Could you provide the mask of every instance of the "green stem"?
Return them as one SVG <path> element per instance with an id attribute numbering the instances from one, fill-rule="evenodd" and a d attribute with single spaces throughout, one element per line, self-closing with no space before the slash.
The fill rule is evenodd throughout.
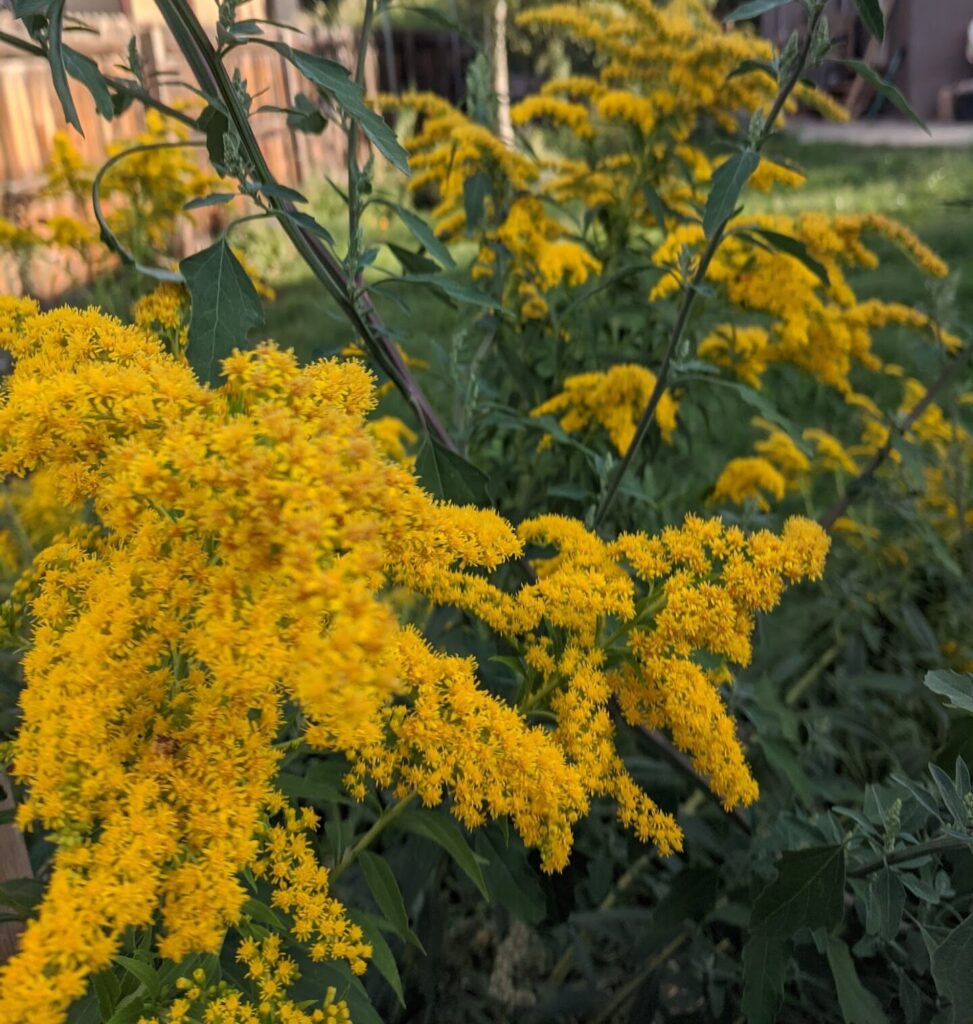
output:
<path id="1" fill-rule="evenodd" d="M 360 173 L 358 162 L 359 128 L 356 120 L 351 117 L 348 129 L 348 209 L 349 237 L 347 261 L 352 270 L 356 269 L 361 253 L 361 248 L 359 234 L 362 209 L 359 189 Z M 366 0 L 355 72 L 355 81 L 362 86 L 374 12 L 374 0 Z"/>
<path id="2" fill-rule="evenodd" d="M 857 868 L 847 872 L 848 878 L 863 878 L 884 867 L 913 860 L 924 855 L 955 850 L 970 850 L 973 845 L 973 837 L 966 841 L 944 836 L 935 839 L 920 843 L 885 854 Z"/>
<path id="3" fill-rule="evenodd" d="M 337 881 L 358 858 L 375 840 L 386 828 L 412 805 L 419 796 L 415 793 L 411 793 L 385 809 L 379 817 L 368 830 L 345 854 L 341 861 L 331 872 L 331 882 Z"/>

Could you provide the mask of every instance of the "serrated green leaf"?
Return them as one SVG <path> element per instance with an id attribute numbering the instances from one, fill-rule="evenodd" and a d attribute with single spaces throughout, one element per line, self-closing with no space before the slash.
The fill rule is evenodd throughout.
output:
<path id="1" fill-rule="evenodd" d="M 490 502 L 487 490 L 487 478 L 480 470 L 458 454 L 447 449 L 428 436 L 423 442 L 416 458 L 415 471 L 423 486 L 434 495 L 458 505 L 488 506 Z"/>
<path id="2" fill-rule="evenodd" d="M 741 192 L 760 163 L 760 156 L 755 150 L 747 149 L 733 155 L 713 173 L 712 186 L 704 212 L 703 222 L 704 232 L 707 238 L 711 238 L 727 221 L 734 214 Z"/>
<path id="3" fill-rule="evenodd" d="M 798 851 L 786 851 L 778 864 L 778 876 L 758 896 L 754 903 L 751 921 L 751 928 L 761 928 L 771 938 L 789 937 L 800 927 L 832 929 L 842 918 L 845 867 L 843 846 L 827 846 Z"/>
<path id="4" fill-rule="evenodd" d="M 261 40 L 262 44 L 271 47 L 292 63 L 301 73 L 331 97 L 361 128 L 364 133 L 382 154 L 399 170 L 406 175 L 410 174 L 407 153 L 398 141 L 393 131 L 381 116 L 367 105 L 360 85 L 354 81 L 345 67 L 324 57 L 299 50 L 281 42 Z"/>
<path id="5" fill-rule="evenodd" d="M 724 21 L 730 23 L 754 18 L 766 12 L 791 2 L 791 0 L 748 0 L 725 17 Z"/>
<path id="6" fill-rule="evenodd" d="M 923 120 L 917 115 L 901 92 L 893 85 L 886 81 L 864 62 L 852 59 L 839 59 L 837 63 L 842 63 L 851 68 L 860 76 L 891 102 L 898 110 L 930 136 L 931 132 Z"/>
<path id="7" fill-rule="evenodd" d="M 413 236 L 439 264 L 448 269 L 455 269 L 456 264 L 448 249 L 421 217 L 409 210 L 396 203 L 383 200 L 381 202 L 396 213 Z"/>
<path id="8" fill-rule="evenodd" d="M 490 897 L 480 864 L 460 828 L 452 819 L 431 809 L 417 809 L 408 811 L 397 819 L 397 827 L 432 841 L 445 850 L 456 864 L 473 883 L 487 901 Z"/>
<path id="9" fill-rule="evenodd" d="M 98 113 L 107 120 L 112 120 L 115 113 L 113 98 L 106 81 L 94 60 L 66 45 L 62 47 L 64 66 L 67 73 L 85 86 L 93 97 Z"/>
<path id="10" fill-rule="evenodd" d="M 864 988 L 858 976 L 851 953 L 846 943 L 833 935 L 827 935 L 826 950 L 828 962 L 832 972 L 844 1024 L 888 1024 L 888 1019 L 875 995 Z"/>
<path id="11" fill-rule="evenodd" d="M 874 36 L 879 42 L 883 42 L 885 37 L 885 18 L 879 0 L 854 0 L 863 24 L 870 34 Z"/>
<path id="12" fill-rule="evenodd" d="M 414 946 L 420 951 L 424 952 L 422 944 L 411 930 L 406 910 L 399 886 L 391 869 L 384 859 L 369 851 L 363 851 L 357 859 L 369 890 L 386 919 L 400 937 Z"/>
<path id="13" fill-rule="evenodd" d="M 938 695 L 946 698 L 948 707 L 973 713 L 973 675 L 963 674 L 945 670 L 929 671 L 924 678 L 924 686 Z"/>
<path id="14" fill-rule="evenodd" d="M 245 347 L 248 331 L 263 324 L 262 308 L 259 297 L 249 277 L 225 240 L 223 237 L 213 245 L 183 260 L 179 266 L 192 300 L 192 309 L 188 335 L 187 358 L 202 382 L 215 385 L 219 382 L 221 360 L 229 356 L 234 348 Z"/>
<path id="15" fill-rule="evenodd" d="M 84 135 L 67 77 L 65 63 L 63 39 L 63 23 L 65 0 L 53 0 L 48 11 L 48 54 L 53 84 L 61 104 L 65 118 L 80 134 Z"/>

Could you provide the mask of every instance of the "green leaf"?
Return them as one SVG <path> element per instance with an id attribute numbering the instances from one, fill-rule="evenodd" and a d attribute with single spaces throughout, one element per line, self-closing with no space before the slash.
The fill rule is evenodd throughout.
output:
<path id="1" fill-rule="evenodd" d="M 877 935 L 885 942 L 893 941 L 899 930 L 905 903 L 905 890 L 897 875 L 886 866 L 876 873 L 870 881 L 866 904 L 866 929 L 869 934 Z"/>
<path id="2" fill-rule="evenodd" d="M 200 197 L 191 200 L 184 204 L 183 210 L 188 211 L 215 205 L 223 205 L 237 198 L 237 193 L 218 193 Z"/>
<path id="3" fill-rule="evenodd" d="M 346 68 L 339 64 L 326 58 L 299 50 L 281 42 L 260 41 L 275 50 L 288 60 L 306 77 L 332 98 L 361 128 L 364 133 L 382 154 L 399 170 L 406 175 L 410 173 L 407 154 L 384 119 L 366 104 L 361 86 L 353 80 Z"/>
<path id="4" fill-rule="evenodd" d="M 492 182 L 489 174 L 483 171 L 479 171 L 463 182 L 463 199 L 467 230 L 471 231 L 479 227 L 485 217 L 485 201 L 492 191 Z"/>
<path id="5" fill-rule="evenodd" d="M 380 200 L 383 204 L 394 210 L 413 236 L 439 264 L 449 269 L 455 269 L 456 265 L 454 260 L 448 249 L 421 217 L 396 203 Z"/>
<path id="6" fill-rule="evenodd" d="M 362 929 L 365 940 L 372 948 L 372 954 L 369 963 L 377 969 L 393 990 L 402 1008 L 406 1007 L 402 983 L 395 958 L 375 918 L 363 912 L 358 912 L 348 916 Z"/>
<path id="7" fill-rule="evenodd" d="M 274 910 L 258 899 L 251 897 L 243 904 L 242 913 L 253 920 L 265 925 L 283 934 L 287 932 L 287 926 Z"/>
<path id="8" fill-rule="evenodd" d="M 959 828 L 965 829 L 967 818 L 967 809 L 956 789 L 953 781 L 937 764 L 929 763 L 929 770 L 945 805 Z"/>
<path id="9" fill-rule="evenodd" d="M 330 232 L 310 215 L 302 211 L 296 210 L 281 210 L 280 215 L 290 220 L 309 232 L 319 237 L 333 247 L 335 242 L 333 237 Z"/>
<path id="10" fill-rule="evenodd" d="M 757 17 L 761 14 L 790 2 L 790 0 L 749 0 L 725 17 L 724 21 L 730 23 Z"/>
<path id="11" fill-rule="evenodd" d="M 408 917 L 400 889 L 393 873 L 384 859 L 368 851 L 364 851 L 358 856 L 358 861 L 370 892 L 386 919 L 398 935 L 424 953 L 423 945 L 410 929 Z"/>
<path id="12" fill-rule="evenodd" d="M 537 926 L 544 919 L 546 912 L 546 899 L 535 874 L 528 864 L 523 846 L 505 843 L 498 830 L 481 830 L 477 832 L 475 842 L 477 851 L 486 863 L 484 869 L 490 893 L 509 913 L 531 925 Z"/>
<path id="13" fill-rule="evenodd" d="M 225 138 L 230 123 L 225 112 L 209 104 L 197 118 L 197 125 L 205 137 L 207 151 L 210 161 L 218 171 L 222 171 L 224 167 L 225 155 Z"/>
<path id="14" fill-rule="evenodd" d="M 480 470 L 458 454 L 447 449 L 428 436 L 423 442 L 416 458 L 415 471 L 423 486 L 434 495 L 458 505 L 469 505 L 488 506 L 490 501 L 487 491 L 487 478 Z"/>
<path id="15" fill-rule="evenodd" d="M 885 33 L 885 18 L 879 0 L 854 0 L 862 21 L 867 30 L 880 42 L 884 41 Z"/>
<path id="16" fill-rule="evenodd" d="M 320 134 L 326 129 L 328 122 L 315 103 L 302 93 L 298 93 L 294 101 L 294 107 L 287 112 L 286 123 L 288 128 L 310 134 Z"/>
<path id="17" fill-rule="evenodd" d="M 387 240 L 386 245 L 399 261 L 403 269 L 407 273 L 418 274 L 437 273 L 439 269 L 438 265 L 432 260 L 420 253 L 415 253 Z"/>
<path id="18" fill-rule="evenodd" d="M 397 827 L 432 841 L 444 849 L 458 866 L 474 884 L 485 899 L 489 900 L 489 892 L 479 863 L 460 828 L 451 818 L 430 809 L 419 809 L 406 812 L 396 822 Z"/>
<path id="19" fill-rule="evenodd" d="M 760 928 L 771 938 L 788 938 L 800 927 L 832 929 L 842 918 L 844 879 L 844 850 L 842 846 L 827 846 L 798 851 L 789 851 L 784 853 L 778 865 L 778 877 L 759 894 L 754 904 L 751 919 L 751 928 Z"/>
<path id="20" fill-rule="evenodd" d="M 901 92 L 893 85 L 882 78 L 870 67 L 862 61 L 851 59 L 839 59 L 837 63 L 842 63 L 851 68 L 861 77 L 889 100 L 902 113 L 925 132 L 931 136 L 931 132 L 923 121 L 913 110 Z"/>
<path id="21" fill-rule="evenodd" d="M 48 54 L 54 87 L 62 106 L 65 118 L 80 134 L 84 135 L 67 78 L 65 63 L 64 46 L 62 41 L 65 0 L 53 0 L 49 8 L 48 41 Z"/>
<path id="22" fill-rule="evenodd" d="M 743 991 L 741 1009 L 749 1024 L 775 1024 L 784 986 L 786 961 L 785 956 L 786 944 L 779 939 L 770 937 L 761 930 L 751 936 L 743 948 Z"/>
<path id="23" fill-rule="evenodd" d="M 963 674 L 945 670 L 927 672 L 923 685 L 934 693 L 947 699 L 946 707 L 973 713 L 973 675 Z"/>
<path id="24" fill-rule="evenodd" d="M 276 182 L 253 182 L 248 188 L 280 201 L 288 201 L 294 203 L 308 203 L 308 199 L 297 190 Z"/>
<path id="25" fill-rule="evenodd" d="M 973 930 L 973 917 L 969 917 L 950 931 L 942 942 L 931 952 L 931 968 L 939 994 L 952 1004 L 953 1024 L 963 1024 L 967 1021 L 970 1007 L 973 1003 Z"/>
<path id="26" fill-rule="evenodd" d="M 151 965 L 141 960 L 122 955 L 115 955 L 113 960 L 139 981 L 145 987 L 146 991 L 151 999 L 157 999 L 161 992 L 162 986 L 160 977 Z"/>
<path id="27" fill-rule="evenodd" d="M 888 1024 L 888 1019 L 875 995 L 864 988 L 857 974 L 850 950 L 845 942 L 834 936 L 828 934 L 826 949 L 827 958 L 834 978 L 839 1005 L 845 1024 Z"/>
<path id="28" fill-rule="evenodd" d="M 245 346 L 248 331 L 263 324 L 263 314 L 259 297 L 248 275 L 231 250 L 225 239 L 221 238 L 213 245 L 183 260 L 180 267 L 192 300 L 192 309 L 188 335 L 187 357 L 200 380 L 215 385 L 219 382 L 221 360 L 229 356 L 234 348 Z"/>
<path id="29" fill-rule="evenodd" d="M 441 272 L 424 274 L 411 274 L 397 280 L 407 284 L 415 284 L 424 285 L 440 293 L 448 299 L 491 310 L 498 308 L 498 302 L 477 289 L 455 280 Z"/>
<path id="30" fill-rule="evenodd" d="M 764 73 L 770 77 L 776 82 L 778 78 L 777 70 L 772 63 L 765 61 L 747 59 L 738 64 L 727 76 L 728 81 L 736 77 L 739 77 L 749 73 L 758 72 Z"/>
<path id="31" fill-rule="evenodd" d="M 760 155 L 752 149 L 746 149 L 736 154 L 718 168 L 713 175 L 711 191 L 707 201 L 703 219 L 704 234 L 710 239 L 727 221 L 734 214 L 742 189 L 760 164 Z"/>
<path id="32" fill-rule="evenodd" d="M 115 113 L 113 98 L 106 80 L 92 59 L 65 45 L 63 49 L 64 66 L 67 73 L 85 86 L 93 97 L 98 113 L 107 120 L 112 120 Z"/>
<path id="33" fill-rule="evenodd" d="M 753 227 L 746 230 L 759 236 L 768 242 L 773 248 L 793 257 L 803 264 L 808 269 L 825 285 L 829 285 L 829 277 L 826 267 L 816 259 L 811 256 L 804 242 L 792 236 L 767 229 Z"/>
<path id="34" fill-rule="evenodd" d="M 97 999 L 99 1012 L 102 1020 L 107 1020 L 112 1017 L 121 995 L 121 990 L 118 980 L 110 970 L 105 970 L 94 975 L 92 979 L 92 987 Z"/>
<path id="35" fill-rule="evenodd" d="M 20 912 L 26 917 L 39 904 L 43 897 L 45 888 L 44 884 L 41 880 L 34 878 L 15 878 L 0 883 L 0 907 Z"/>
<path id="36" fill-rule="evenodd" d="M 21 19 L 37 15 L 46 15 L 53 4 L 53 0 L 13 0 L 12 6 L 15 17 Z"/>

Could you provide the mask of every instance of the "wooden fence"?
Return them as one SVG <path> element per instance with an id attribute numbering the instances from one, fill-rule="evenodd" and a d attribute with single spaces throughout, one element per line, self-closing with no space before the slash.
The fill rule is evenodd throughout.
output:
<path id="1" fill-rule="evenodd" d="M 98 167 L 112 145 L 132 138 L 143 127 L 143 112 L 137 103 L 111 122 L 98 116 L 92 98 L 84 87 L 72 80 L 72 90 L 85 133 L 83 137 L 67 126 L 45 62 L 0 42 L 0 214 L 33 225 L 54 213 L 69 212 L 64 203 L 39 196 L 55 132 L 66 129 L 87 163 Z M 184 60 L 163 24 L 139 25 L 123 14 L 93 14 L 83 18 L 97 33 L 72 33 L 70 44 L 96 61 L 105 73 L 119 74 L 115 67 L 125 61 L 130 38 L 135 37 L 155 94 L 168 103 L 199 102 L 192 92 L 176 82 L 192 81 Z M 289 130 L 283 114 L 265 113 L 254 116 L 254 128 L 273 173 L 283 184 L 300 185 L 329 174 L 342 175 L 347 157 L 346 137 L 331 126 L 319 136 Z M 291 107 L 300 91 L 311 97 L 313 88 L 288 61 L 267 47 L 251 46 L 237 49 L 226 63 L 239 71 L 256 99 L 254 106 Z M 268 28 L 266 38 L 280 38 L 352 67 L 358 47 L 354 32 L 349 28 L 329 29 L 304 18 L 301 36 Z M 72 279 L 73 270 L 42 254 L 30 271 L 31 289 L 43 298 L 56 294 Z M 0 256 L 0 289 L 14 294 L 21 288 L 15 260 Z M 376 89 L 378 75 L 374 50 L 366 65 L 366 89 Z M 18 34 L 20 25 L 0 10 L 0 30 Z"/>

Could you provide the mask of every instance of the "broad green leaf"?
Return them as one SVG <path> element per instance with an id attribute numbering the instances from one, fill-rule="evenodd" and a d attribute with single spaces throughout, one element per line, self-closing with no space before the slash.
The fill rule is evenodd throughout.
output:
<path id="1" fill-rule="evenodd" d="M 827 846 L 798 851 L 785 851 L 778 865 L 778 877 L 759 894 L 754 904 L 751 919 L 751 929 L 761 928 L 770 938 L 788 938 L 800 927 L 832 929 L 842 918 L 844 882 L 844 849 L 840 846 Z"/>
<path id="2" fill-rule="evenodd" d="M 225 112 L 209 104 L 197 118 L 197 125 L 205 137 L 208 156 L 214 167 L 220 172 L 224 168 L 225 152 L 225 137 L 230 123 Z"/>
<path id="3" fill-rule="evenodd" d="M 243 904 L 242 913 L 250 918 L 275 930 L 282 933 L 287 933 L 287 926 L 274 910 L 258 899 L 251 897 Z"/>
<path id="4" fill-rule="evenodd" d="M 490 504 L 487 488 L 487 478 L 480 470 L 458 454 L 447 449 L 428 436 L 423 442 L 416 458 L 415 471 L 424 487 L 434 495 L 458 505 L 471 505 L 486 506 Z"/>
<path id="5" fill-rule="evenodd" d="M 863 24 L 870 34 L 880 42 L 884 41 L 885 33 L 885 19 L 879 0 L 854 0 Z"/>
<path id="6" fill-rule="evenodd" d="M 726 222 L 734 213 L 742 190 L 759 165 L 761 156 L 753 149 L 746 149 L 734 155 L 717 169 L 713 175 L 711 191 L 707 201 L 703 219 L 704 234 L 710 239 Z"/>
<path id="7" fill-rule="evenodd" d="M 893 85 L 886 81 L 864 62 L 852 59 L 840 59 L 838 62 L 852 68 L 855 72 L 889 100 L 904 115 L 924 131 L 931 136 L 931 132 L 925 123 L 913 110 L 901 92 Z"/>
<path id="8" fill-rule="evenodd" d="M 315 103 L 301 92 L 294 99 L 294 107 L 287 112 L 286 123 L 288 128 L 310 134 L 319 134 L 326 129 L 328 122 Z"/>
<path id="9" fill-rule="evenodd" d="M 357 857 L 368 888 L 382 913 L 398 935 L 424 953 L 422 944 L 410 929 L 408 917 L 399 886 L 391 869 L 383 858 L 368 851 L 364 851 Z"/>
<path id="10" fill-rule="evenodd" d="M 817 260 L 811 256 L 804 242 L 792 236 L 767 229 L 754 227 L 746 229 L 767 241 L 773 248 L 793 257 L 803 264 L 809 270 L 818 277 L 823 284 L 828 285 L 829 277 L 826 267 Z"/>
<path id="11" fill-rule="evenodd" d="M 973 713 L 973 675 L 963 674 L 945 670 L 927 672 L 924 681 L 925 687 L 938 695 L 947 698 L 947 707 Z"/>
<path id="12" fill-rule="evenodd" d="M 406 175 L 410 173 L 407 154 L 384 119 L 367 105 L 360 85 L 354 81 L 345 67 L 324 57 L 298 50 L 282 42 L 260 41 L 279 53 L 293 64 L 306 77 L 335 100 L 338 105 L 353 119 L 381 153 L 398 169 Z"/>
<path id="13" fill-rule="evenodd" d="M 121 990 L 118 980 L 110 970 L 104 970 L 94 975 L 91 982 L 93 990 L 96 996 L 100 1015 L 103 1020 L 107 1020 L 112 1017 L 121 997 Z"/>
<path id="14" fill-rule="evenodd" d="M 219 382 L 221 360 L 229 356 L 234 348 L 245 347 L 248 331 L 263 324 L 263 314 L 259 297 L 248 275 L 224 239 L 184 260 L 179 265 L 193 302 L 188 335 L 187 357 L 202 382 L 215 385 Z"/>
<path id="15" fill-rule="evenodd" d="M 485 899 L 489 901 L 489 892 L 479 863 L 460 828 L 451 818 L 430 809 L 409 810 L 397 820 L 397 827 L 428 839 L 442 847 L 473 883 Z"/>
<path id="16" fill-rule="evenodd" d="M 942 942 L 931 952 L 931 968 L 939 994 L 952 1004 L 953 1024 L 966 1024 L 973 999 L 973 926 L 973 915 L 950 931 Z"/>
<path id="17" fill-rule="evenodd" d="M 160 995 L 162 985 L 160 977 L 150 964 L 138 959 L 122 955 L 116 955 L 113 960 L 134 977 L 144 986 L 150 998 L 155 999 Z"/>
<path id="18" fill-rule="evenodd" d="M 888 1024 L 888 1019 L 875 995 L 864 988 L 857 974 L 851 953 L 846 943 L 833 935 L 828 935 L 826 949 L 827 957 L 835 983 L 838 1000 L 844 1024 Z"/>
<path id="19" fill-rule="evenodd" d="M 107 120 L 113 120 L 115 110 L 112 95 L 104 77 L 92 59 L 65 45 L 62 49 L 64 66 L 67 73 L 85 86 L 93 97 L 98 113 Z"/>
<path id="20" fill-rule="evenodd" d="M 421 217 L 409 210 L 395 203 L 382 200 L 383 204 L 394 210 L 413 236 L 427 251 L 440 264 L 448 269 L 454 269 L 456 265 L 454 260 L 448 249 Z"/>
<path id="21" fill-rule="evenodd" d="M 766 12 L 791 2 L 791 0 L 750 0 L 737 8 L 723 19 L 729 23 L 754 18 Z"/>
<path id="22" fill-rule="evenodd" d="M 786 962 L 785 953 L 788 945 L 779 938 L 771 938 L 763 930 L 759 930 L 749 938 L 743 949 L 743 991 L 741 1009 L 748 1024 L 775 1024 L 784 986 Z"/>
<path id="23" fill-rule="evenodd" d="M 365 940 L 372 948 L 372 955 L 369 962 L 370 966 L 374 966 L 394 991 L 400 1005 L 405 1009 L 403 986 L 394 955 L 383 935 L 378 923 L 372 916 L 361 911 L 350 915 L 353 921 L 361 927 Z"/>
<path id="24" fill-rule="evenodd" d="M 870 881 L 866 904 L 866 929 L 869 934 L 877 935 L 885 942 L 893 941 L 899 930 L 905 903 L 905 890 L 897 875 L 889 867 L 884 867 L 873 875 Z"/>

